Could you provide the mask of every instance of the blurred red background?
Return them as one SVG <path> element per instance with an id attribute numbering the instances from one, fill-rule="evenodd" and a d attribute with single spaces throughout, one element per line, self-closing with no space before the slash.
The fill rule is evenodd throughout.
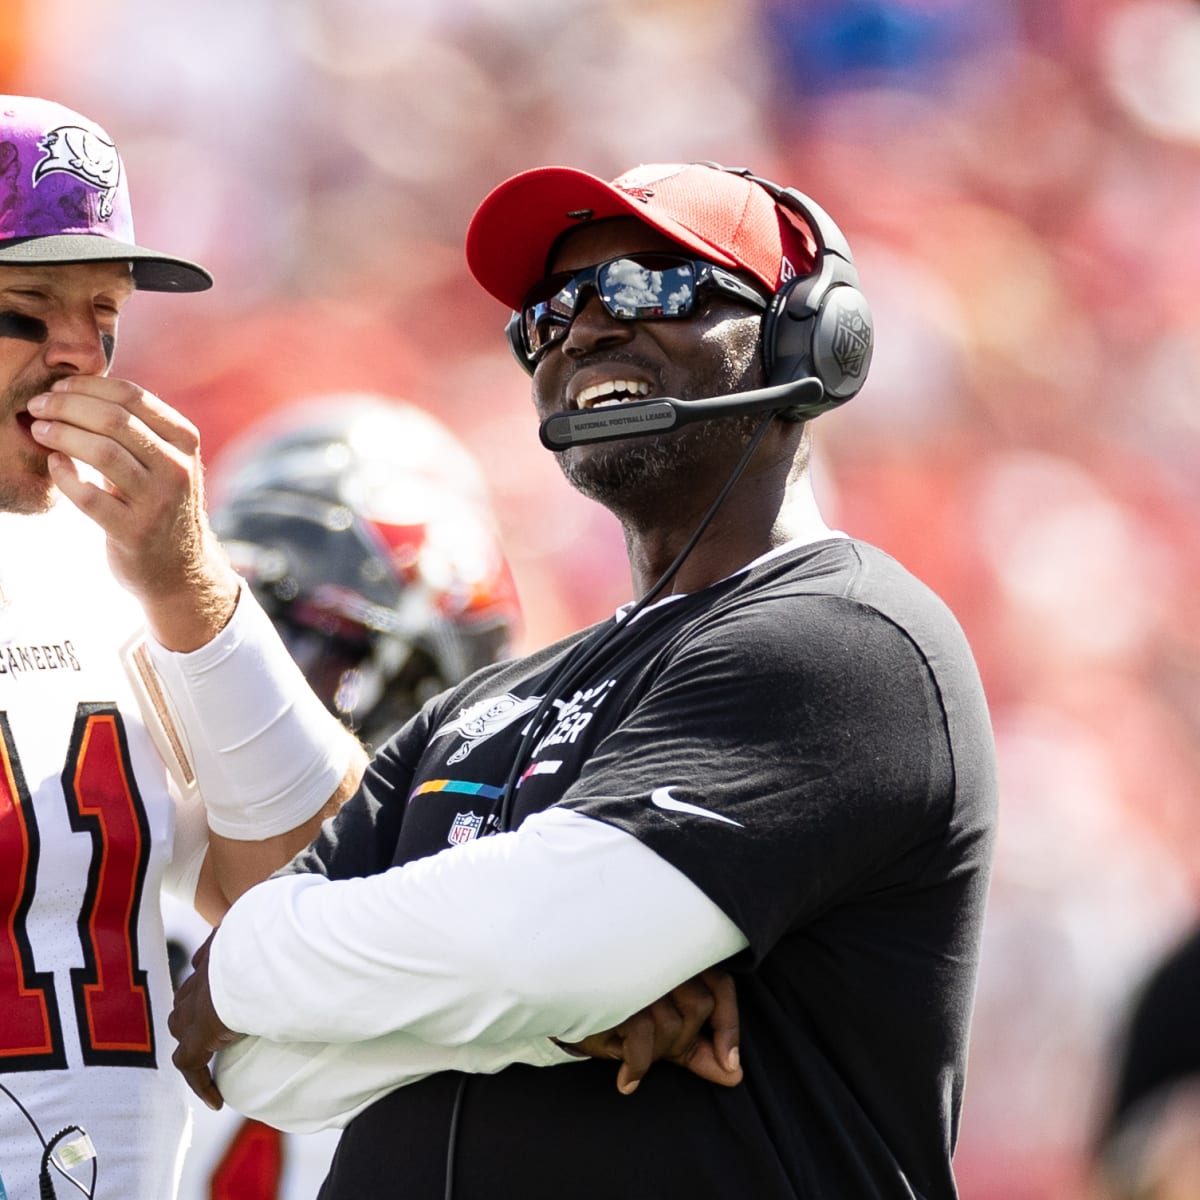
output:
<path id="1" fill-rule="evenodd" d="M 1112 1035 L 1141 972 L 1197 915 L 1200 881 L 1200 131 L 1200 6 L 1188 0 L 992 0 L 475 0 L 213 0 L 185 7 L 135 0 L 85 7 L 68 0 L 7 0 L 0 40 L 0 83 L 77 107 L 106 125 L 126 157 L 142 243 L 204 261 L 219 281 L 207 295 L 136 301 L 125 320 L 116 368 L 181 408 L 200 426 L 210 463 L 251 420 L 295 399 L 359 389 L 405 398 L 442 418 L 483 463 L 526 613 L 526 648 L 604 615 L 630 594 L 622 541 L 613 520 L 568 490 L 536 438 L 525 377 L 506 355 L 502 310 L 467 275 L 460 247 L 470 211 L 495 182 L 528 166 L 563 162 L 609 176 L 634 163 L 715 158 L 811 193 L 848 233 L 876 318 L 878 346 L 871 381 L 853 403 L 816 423 L 819 487 L 830 523 L 879 544 L 944 594 L 978 652 L 1002 755 L 1002 823 L 958 1161 L 965 1200 L 1060 1200 L 1086 1194 L 1086 1146 L 1107 1079 Z"/>

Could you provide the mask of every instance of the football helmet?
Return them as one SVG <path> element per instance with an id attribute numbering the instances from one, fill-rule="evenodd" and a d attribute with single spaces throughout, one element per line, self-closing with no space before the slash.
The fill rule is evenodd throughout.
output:
<path id="1" fill-rule="evenodd" d="M 315 691 L 370 749 L 380 744 L 430 697 L 484 665 L 508 656 L 520 628 L 520 611 L 510 568 L 501 550 L 487 490 L 478 464 L 443 424 L 408 402 L 365 393 L 320 396 L 272 415 L 225 448 L 209 480 L 212 524 L 237 570 L 251 586 Z"/>

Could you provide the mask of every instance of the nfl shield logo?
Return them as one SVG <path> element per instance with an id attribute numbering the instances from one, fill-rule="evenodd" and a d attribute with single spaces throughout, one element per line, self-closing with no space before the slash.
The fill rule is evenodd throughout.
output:
<path id="1" fill-rule="evenodd" d="M 860 312 L 844 308 L 838 312 L 836 327 L 833 336 L 832 352 L 838 366 L 847 376 L 856 377 L 864 373 L 868 354 L 871 348 L 872 330 Z"/>
<path id="2" fill-rule="evenodd" d="M 461 812 L 454 817 L 447 839 L 450 844 L 456 845 L 465 843 L 475 838 L 483 822 L 483 818 L 473 812 Z"/>

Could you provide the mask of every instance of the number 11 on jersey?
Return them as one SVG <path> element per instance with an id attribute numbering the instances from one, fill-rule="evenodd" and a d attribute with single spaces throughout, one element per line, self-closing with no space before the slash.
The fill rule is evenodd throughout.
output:
<path id="1" fill-rule="evenodd" d="M 71 828 L 92 838 L 92 853 L 84 898 L 77 924 L 84 965 L 70 969 L 70 977 L 83 1061 L 89 1065 L 156 1066 L 154 1028 L 145 972 L 139 962 L 137 928 L 150 848 L 148 820 L 133 774 L 123 721 L 112 704 L 80 704 L 61 777 Z M 36 817 L 6 714 L 0 711 L 0 1071 L 65 1068 L 67 1064 L 53 975 L 35 970 L 35 957 L 26 924 L 35 895 L 41 846 Z"/>

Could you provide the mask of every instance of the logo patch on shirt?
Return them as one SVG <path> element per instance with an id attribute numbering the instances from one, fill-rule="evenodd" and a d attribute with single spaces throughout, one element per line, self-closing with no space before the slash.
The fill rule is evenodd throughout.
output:
<path id="1" fill-rule="evenodd" d="M 711 810 L 679 800 L 672 796 L 671 792 L 674 785 L 655 788 L 650 795 L 650 803 L 660 809 L 680 814 L 691 815 L 713 820 L 740 828 L 745 828 L 742 824 L 728 817 Z"/>
<path id="2" fill-rule="evenodd" d="M 473 812 L 459 812 L 453 819 L 447 839 L 450 844 L 455 845 L 464 844 L 476 838 L 483 823 L 483 817 Z"/>
<path id="3" fill-rule="evenodd" d="M 434 738 L 456 734 L 464 739 L 464 743 L 448 758 L 447 763 L 452 765 L 462 761 L 477 746 L 489 739 L 532 710 L 540 703 L 541 697 L 535 696 L 525 699 L 506 693 L 499 696 L 486 698 L 463 710 L 456 719 L 441 727 L 433 734 Z"/>

